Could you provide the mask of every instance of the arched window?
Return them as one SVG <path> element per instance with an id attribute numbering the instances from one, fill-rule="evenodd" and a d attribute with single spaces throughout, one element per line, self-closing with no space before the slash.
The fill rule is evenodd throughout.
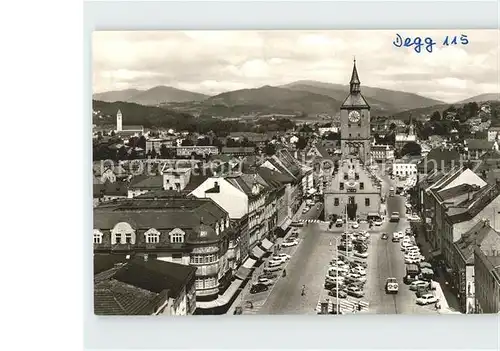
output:
<path id="1" fill-rule="evenodd" d="M 148 243 L 159 243 L 160 241 L 160 232 L 153 228 L 150 229 L 144 233 L 145 237 L 145 242 Z"/>
<path id="2" fill-rule="evenodd" d="M 121 223 L 116 224 L 114 228 L 112 229 L 111 234 L 111 244 L 135 244 L 136 236 L 134 230 L 129 223 L 123 222 L 119 222 Z"/>
<path id="3" fill-rule="evenodd" d="M 185 232 L 182 230 L 178 228 L 174 228 L 169 234 L 170 242 L 173 243 L 182 243 L 184 242 Z"/>
<path id="4" fill-rule="evenodd" d="M 96 229 L 94 229 L 93 232 L 93 243 L 96 244 L 102 244 L 102 241 L 103 233 Z"/>

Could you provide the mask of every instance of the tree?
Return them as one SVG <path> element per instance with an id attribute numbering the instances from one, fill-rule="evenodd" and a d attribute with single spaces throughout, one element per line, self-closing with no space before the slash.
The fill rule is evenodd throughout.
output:
<path id="1" fill-rule="evenodd" d="M 430 120 L 433 121 L 441 121 L 442 119 L 442 117 L 439 111 L 434 111 L 432 115 L 431 116 Z"/>
<path id="2" fill-rule="evenodd" d="M 142 148 L 144 151 L 146 148 L 146 139 L 144 135 L 142 135 L 138 138 L 137 143 L 137 147 Z"/>
<path id="3" fill-rule="evenodd" d="M 307 145 L 307 139 L 301 136 L 300 135 L 296 144 L 297 149 L 301 149 L 300 150 L 304 149 Z"/>
<path id="4" fill-rule="evenodd" d="M 275 154 L 276 152 L 276 148 L 274 144 L 268 142 L 265 147 L 264 149 L 264 153 L 269 156 L 271 156 Z"/>
<path id="5" fill-rule="evenodd" d="M 193 146 L 193 143 L 191 139 L 186 139 L 188 138 L 184 139 L 183 139 L 181 143 L 181 146 Z"/>
<path id="6" fill-rule="evenodd" d="M 415 142 L 409 142 L 404 145 L 401 150 L 401 156 L 408 155 L 413 156 L 417 156 L 421 155 L 421 145 Z"/>

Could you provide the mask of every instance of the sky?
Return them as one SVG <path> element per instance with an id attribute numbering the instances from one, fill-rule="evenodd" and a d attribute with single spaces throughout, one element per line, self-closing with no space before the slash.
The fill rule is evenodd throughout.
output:
<path id="1" fill-rule="evenodd" d="M 451 103 L 480 94 L 499 92 L 499 30 L 427 30 L 377 31 L 373 30 L 353 31 L 253 31 L 98 31 L 93 34 L 92 52 L 93 92 L 100 92 L 133 88 L 144 90 L 159 85 L 166 85 L 181 89 L 213 95 L 232 90 L 256 88 L 266 85 L 277 86 L 299 80 L 313 80 L 330 83 L 348 84 L 351 76 L 353 60 L 355 56 L 361 85 L 409 92 Z M 413 47 L 397 47 L 393 44 L 398 34 L 403 38 L 431 38 L 436 44 L 430 54 L 423 46 L 421 53 L 416 53 Z M 441 45 L 446 36 L 457 36 L 458 44 L 450 46 Z M 467 35 L 468 45 L 460 45 L 460 35 Z"/>

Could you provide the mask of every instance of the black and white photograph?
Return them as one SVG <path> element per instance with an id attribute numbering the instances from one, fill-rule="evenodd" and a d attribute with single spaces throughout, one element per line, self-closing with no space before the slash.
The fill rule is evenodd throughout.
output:
<path id="1" fill-rule="evenodd" d="M 500 141 L 499 30 L 404 30 L 344 30 L 94 31 L 92 37 L 93 304 L 95 315 L 120 316 L 251 315 L 500 314 Z"/>

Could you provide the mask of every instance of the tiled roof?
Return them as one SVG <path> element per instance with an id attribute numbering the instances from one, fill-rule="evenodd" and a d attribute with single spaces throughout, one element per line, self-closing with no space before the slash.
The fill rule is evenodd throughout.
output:
<path id="1" fill-rule="evenodd" d="M 481 245 L 484 239 L 489 235 L 490 231 L 494 231 L 489 224 L 489 222 L 481 220 L 474 225 L 471 229 L 464 233 L 461 237 L 455 244 L 462 256 L 466 264 L 472 264 L 474 261 L 474 249 L 475 245 Z"/>
<path id="2" fill-rule="evenodd" d="M 446 213 L 453 224 L 462 222 L 469 221 L 484 212 L 486 216 L 490 216 L 490 206 L 497 207 L 500 199 L 499 194 L 499 189 L 496 184 L 495 184 L 485 186 L 468 198 L 463 199 L 463 202 L 448 208 Z"/>
<path id="3" fill-rule="evenodd" d="M 369 107 L 369 105 L 361 93 L 352 93 L 347 96 L 347 97 L 342 104 L 342 107 Z"/>
<path id="4" fill-rule="evenodd" d="M 158 294 L 118 281 L 112 279 L 100 282 L 94 285 L 94 313 L 97 315 L 150 315 L 154 313 L 156 308 L 160 303 L 161 299 Z"/>
<path id="5" fill-rule="evenodd" d="M 259 174 L 264 180 L 270 184 L 284 184 L 293 182 L 293 178 L 290 176 L 286 174 L 279 172 L 277 172 L 266 167 L 260 167 L 258 170 Z"/>
<path id="6" fill-rule="evenodd" d="M 450 167 L 454 162 L 458 162 L 460 158 L 459 152 L 455 149 L 450 150 L 446 149 L 436 148 L 430 151 L 422 161 L 418 164 L 418 168 L 422 170 L 432 171 L 436 167 L 440 170 L 444 168 Z"/>

